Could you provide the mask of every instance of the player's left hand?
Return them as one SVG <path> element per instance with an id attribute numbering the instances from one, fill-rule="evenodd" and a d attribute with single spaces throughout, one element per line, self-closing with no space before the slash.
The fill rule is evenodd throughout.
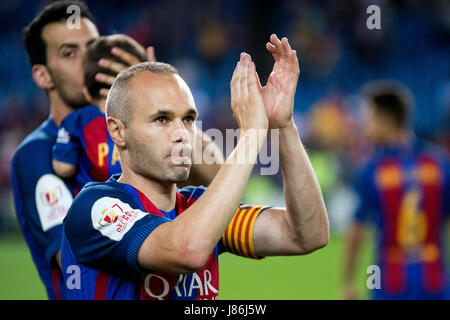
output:
<path id="1" fill-rule="evenodd" d="M 291 49 L 287 38 L 278 39 L 277 35 L 271 34 L 270 41 L 266 45 L 266 49 L 271 53 L 275 61 L 273 69 L 266 84 L 263 88 L 258 80 L 258 85 L 264 101 L 270 128 L 283 128 L 288 126 L 293 123 L 292 115 L 293 113 L 294 100 L 298 79 L 300 72 L 296 51 Z"/>
<path id="2" fill-rule="evenodd" d="M 137 64 L 141 62 L 137 57 L 123 49 L 115 47 L 111 51 L 111 53 L 125 62 L 126 64 L 119 63 L 105 58 L 99 60 L 99 65 L 104 68 L 112 71 L 117 74 L 123 70 L 133 65 Z M 116 76 L 112 76 L 102 73 L 97 73 L 96 76 L 96 81 L 106 84 L 111 86 Z M 147 60 L 151 62 L 156 62 L 154 47 L 151 46 L 146 49 Z M 99 93 L 104 97 L 106 97 L 108 93 L 109 89 L 102 88 Z"/>

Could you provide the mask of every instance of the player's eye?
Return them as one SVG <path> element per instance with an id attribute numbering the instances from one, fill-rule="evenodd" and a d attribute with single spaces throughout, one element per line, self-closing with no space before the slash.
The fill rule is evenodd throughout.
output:
<path id="1" fill-rule="evenodd" d="M 195 119 L 193 116 L 186 116 L 183 120 L 184 122 L 190 124 L 194 123 Z"/>
<path id="2" fill-rule="evenodd" d="M 156 118 L 155 121 L 156 122 L 162 124 L 166 123 L 168 119 L 167 118 L 166 116 L 160 116 Z"/>
<path id="3" fill-rule="evenodd" d="M 65 58 L 73 58 L 77 55 L 76 54 L 75 50 L 71 49 L 70 50 L 66 50 L 62 52 L 62 56 Z"/>

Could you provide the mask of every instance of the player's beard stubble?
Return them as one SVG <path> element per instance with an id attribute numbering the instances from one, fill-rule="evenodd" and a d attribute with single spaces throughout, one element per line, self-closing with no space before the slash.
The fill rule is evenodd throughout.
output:
<path id="1" fill-rule="evenodd" d="M 62 101 L 67 105 L 73 109 L 78 109 L 85 106 L 89 104 L 87 100 L 86 100 L 82 91 L 82 86 L 83 85 L 79 86 L 74 83 L 70 83 L 64 79 L 64 77 L 59 75 L 57 72 L 53 72 L 47 65 L 47 69 L 52 79 L 53 84 L 54 84 L 51 90 L 56 90 L 58 93 Z"/>
<path id="2" fill-rule="evenodd" d="M 189 176 L 191 166 L 189 165 L 181 166 L 175 165 L 171 157 L 171 153 L 168 153 L 164 150 L 158 149 L 157 145 L 152 145 L 147 141 L 142 141 L 131 135 L 129 135 L 125 138 L 130 164 L 130 168 L 133 172 L 150 180 L 157 181 L 164 183 L 174 183 L 186 181 Z"/>

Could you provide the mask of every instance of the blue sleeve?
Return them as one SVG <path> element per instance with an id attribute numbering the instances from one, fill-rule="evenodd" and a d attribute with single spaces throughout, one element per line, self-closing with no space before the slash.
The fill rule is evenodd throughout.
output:
<path id="1" fill-rule="evenodd" d="M 359 172 L 355 181 L 353 187 L 358 199 L 358 201 L 353 217 L 354 222 L 367 223 L 374 222 L 374 216 L 376 211 L 376 207 L 374 198 L 376 194 L 376 191 L 374 187 L 373 175 L 373 171 L 370 165 Z"/>
<path id="2" fill-rule="evenodd" d="M 33 245 L 37 245 L 43 252 L 49 264 L 60 248 L 62 229 L 62 221 L 68 210 L 72 201 L 72 194 L 69 187 L 62 179 L 55 175 L 51 166 L 51 160 L 52 144 L 48 141 L 40 141 L 34 142 L 19 149 L 13 158 L 11 171 L 14 199 L 18 220 L 27 242 L 32 241 Z"/>
<path id="3" fill-rule="evenodd" d="M 80 113 L 75 111 L 64 118 L 59 128 L 56 142 L 53 148 L 53 159 L 66 163 L 74 165 L 78 165 L 80 157 L 82 150 L 82 145 L 80 139 L 77 135 L 77 131 L 80 130 L 81 123 L 80 122 Z"/>
<path id="4" fill-rule="evenodd" d="M 204 192 L 205 192 L 207 188 L 203 186 L 186 186 L 186 187 L 176 190 L 182 195 L 188 199 L 192 197 L 194 197 L 196 201 Z"/>
<path id="5" fill-rule="evenodd" d="M 133 271 L 140 273 L 146 272 L 137 263 L 137 253 L 142 243 L 153 230 L 163 223 L 172 221 L 167 218 L 141 211 L 132 198 L 120 190 L 112 190 L 108 187 L 101 188 L 97 185 L 83 189 L 74 201 L 64 222 L 64 231 L 70 246 L 78 262 L 94 268 L 116 272 L 120 271 L 125 272 Z"/>

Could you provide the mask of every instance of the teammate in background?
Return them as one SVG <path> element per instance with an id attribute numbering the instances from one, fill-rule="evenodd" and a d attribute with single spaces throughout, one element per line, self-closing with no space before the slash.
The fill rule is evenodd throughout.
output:
<path id="1" fill-rule="evenodd" d="M 117 35 L 99 37 L 88 45 L 83 64 L 85 86 L 83 90 L 85 98 L 91 105 L 76 110 L 64 118 L 59 129 L 57 141 L 53 149 L 53 168 L 60 177 L 67 178 L 76 176 L 76 195 L 86 183 L 93 181 L 104 182 L 113 174 L 121 172 L 119 155 L 107 131 L 105 115 L 104 116 L 106 99 L 99 91 L 105 88 L 109 89 L 110 86 L 96 81 L 96 74 L 101 73 L 115 77 L 116 73 L 104 68 L 99 65 L 100 59 L 108 59 L 114 63 L 127 64 L 123 60 L 113 55 L 111 51 L 114 47 L 123 49 L 138 58 L 140 62 L 147 61 L 146 50 L 127 35 Z"/>
<path id="2" fill-rule="evenodd" d="M 376 226 L 377 236 L 377 264 L 380 268 L 381 288 L 372 290 L 372 299 L 444 299 L 449 286 L 448 274 L 449 266 L 445 265 L 445 249 L 444 226 L 449 217 L 450 209 L 450 167 L 447 155 L 440 150 L 416 139 L 408 125 L 412 104 L 411 93 L 401 85 L 391 82 L 372 82 L 363 90 L 369 106 L 368 122 L 365 127 L 369 136 L 377 148 L 375 155 L 362 170 L 355 184 L 355 189 L 359 196 L 359 205 L 354 215 L 354 221 L 348 232 L 348 240 L 344 272 L 344 295 L 346 299 L 355 299 L 357 296 L 354 277 L 359 249 L 368 225 Z"/>
<path id="3" fill-rule="evenodd" d="M 32 68 L 33 79 L 40 88 L 44 89 L 49 99 L 50 115 L 39 127 L 27 136 L 17 149 L 12 160 L 11 177 L 17 218 L 42 282 L 46 289 L 49 299 L 60 299 L 65 297 L 63 277 L 61 272 L 60 253 L 62 230 L 62 222 L 73 199 L 73 184 L 56 176 L 52 166 L 52 150 L 57 138 L 58 127 L 64 117 L 76 109 L 88 105 L 83 93 L 84 77 L 82 65 L 87 46 L 99 36 L 91 14 L 85 3 L 78 1 L 60 1 L 49 4 L 37 15 L 24 30 L 26 48 Z M 138 58 L 119 48 L 114 48 L 113 54 L 123 60 L 125 64 L 116 63 L 108 59 L 102 60 L 102 67 L 116 73 L 139 62 Z M 66 22 L 70 15 L 67 10 L 72 4 L 80 8 L 80 28 L 67 27 Z M 202 180 L 211 179 L 218 170 L 217 166 L 202 166 L 195 172 Z M 114 77 L 101 72 L 97 76 L 97 80 L 110 86 Z M 152 56 L 154 50 L 150 47 L 146 49 L 148 57 Z M 108 89 L 104 88 L 100 92 L 106 96 Z"/>
<path id="4" fill-rule="evenodd" d="M 33 79 L 38 86 L 45 90 L 50 103 L 50 116 L 40 126 L 25 138 L 16 151 L 12 161 L 11 173 L 15 205 L 18 221 L 49 299 L 63 299 L 65 286 L 60 268 L 60 251 L 62 227 L 62 221 L 72 201 L 72 186 L 55 175 L 52 166 L 52 149 L 57 137 L 58 126 L 63 118 L 75 109 L 87 104 L 82 92 L 83 84 L 82 60 L 87 45 L 99 36 L 91 14 L 85 4 L 77 1 L 65 1 L 52 3 L 39 13 L 24 30 L 26 48 L 32 68 Z M 69 29 L 66 25 L 67 9 L 71 5 L 77 5 L 80 9 L 80 28 Z"/>
<path id="5" fill-rule="evenodd" d="M 270 255 L 293 255 L 306 254 L 326 245 L 329 237 L 328 219 L 320 188 L 300 139 L 293 118 L 293 106 L 299 71 L 298 59 L 285 37 L 280 40 L 273 34 L 267 48 L 276 61 L 266 86 L 261 87 L 251 57 L 243 53 L 231 79 L 231 108 L 241 132 L 237 145 L 207 189 L 203 187 L 188 187 L 176 190 L 176 183 L 188 179 L 192 154 L 188 152 L 195 138 L 195 120 L 197 113 L 192 95 L 187 85 L 170 65 L 156 62 L 138 64 L 119 74 L 108 94 L 106 110 L 108 129 L 121 157 L 122 174 L 111 177 L 107 182 L 88 184 L 76 197 L 64 221 L 64 227 L 61 254 L 63 266 L 79 265 L 81 278 L 78 287 L 69 286 L 67 292 L 69 299 L 216 299 L 219 290 L 218 253 L 227 251 L 248 257 L 259 258 Z M 274 208 L 239 205 L 260 149 L 265 140 L 269 128 L 279 129 L 279 150 L 287 208 Z M 69 285 L 71 278 L 66 274 Z"/>

